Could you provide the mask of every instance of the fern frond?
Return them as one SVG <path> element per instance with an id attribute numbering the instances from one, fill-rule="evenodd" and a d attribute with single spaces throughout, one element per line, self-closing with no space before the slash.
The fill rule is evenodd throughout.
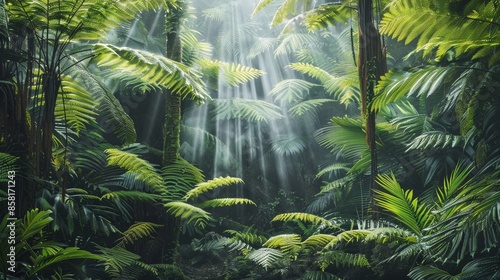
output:
<path id="1" fill-rule="evenodd" d="M 304 248 L 309 249 L 321 248 L 322 249 L 327 247 L 327 245 L 336 243 L 339 241 L 338 237 L 333 235 L 327 234 L 314 234 L 303 241 L 302 245 L 303 244 Z"/>
<path id="2" fill-rule="evenodd" d="M 256 37 L 253 44 L 248 52 L 247 57 L 248 59 L 252 59 L 265 52 L 273 49 L 274 46 L 278 44 L 278 38 L 270 37 Z"/>
<path id="3" fill-rule="evenodd" d="M 228 177 L 224 177 L 220 176 L 222 177 L 215 178 L 211 180 L 197 184 L 195 188 L 187 192 L 184 198 L 187 200 L 191 199 L 196 198 L 202 194 L 213 190 L 220 187 L 227 186 L 235 184 L 239 184 L 243 183 L 243 180 L 239 178 L 232 177 L 226 176 Z"/>
<path id="4" fill-rule="evenodd" d="M 12 155 L 7 153 L 4 153 L 0 152 L 0 174 L 8 174 L 9 171 L 13 171 L 15 172 L 19 170 L 18 162 L 18 157 Z M 5 175 L 0 177 L 0 182 L 2 183 L 6 182 L 10 179 Z"/>
<path id="5" fill-rule="evenodd" d="M 184 159 L 180 158 L 174 163 L 166 166 L 162 168 L 161 173 L 162 178 L 166 188 L 167 194 L 164 198 L 164 202 L 179 200 L 183 198 L 194 186 L 201 182 L 205 181 L 204 176 L 200 169 L 199 169 Z"/>
<path id="6" fill-rule="evenodd" d="M 180 219 L 188 222 L 188 223 L 200 228 L 205 228 L 211 219 L 210 213 L 205 211 L 202 209 L 193 205 L 180 201 L 174 201 L 166 204 L 167 212 L 175 217 L 180 218 Z"/>
<path id="7" fill-rule="evenodd" d="M 316 112 L 318 108 L 326 103 L 331 102 L 335 102 L 335 100 L 329 99 L 313 99 L 309 100 L 306 100 L 299 103 L 289 108 L 289 112 L 290 112 L 292 116 L 301 116 L 311 111 Z"/>
<path id="8" fill-rule="evenodd" d="M 123 236 L 116 240 L 117 244 L 116 246 L 120 247 L 124 247 L 128 244 L 135 244 L 133 242 L 146 237 L 150 237 L 155 233 L 157 228 L 164 226 L 162 225 L 149 222 L 136 222 L 130 226 L 127 230 L 123 232 Z"/>
<path id="9" fill-rule="evenodd" d="M 140 191 L 134 191 L 126 190 L 124 191 L 117 191 L 109 192 L 105 194 L 101 197 L 101 200 L 108 199 L 120 200 L 131 201 L 143 201 L 147 202 L 154 203 L 159 199 L 162 197 L 159 195 L 144 192 Z"/>
<path id="10" fill-rule="evenodd" d="M 216 60 L 211 60 L 205 59 L 200 61 L 199 61 L 198 65 L 202 68 L 204 74 L 210 77 L 215 78 L 223 85 L 236 87 L 237 86 L 259 77 L 263 75 L 264 72 L 261 70 L 241 65 L 242 64 L 229 63 Z"/>
<path id="11" fill-rule="evenodd" d="M 62 77 L 60 91 L 57 97 L 56 105 L 54 110 L 54 114 L 56 119 L 64 120 L 69 126 L 72 129 L 78 134 L 81 130 L 85 129 L 88 124 L 95 123 L 95 118 L 97 114 L 95 110 L 97 103 L 90 92 L 82 86 L 76 81 L 67 76 Z"/>
<path id="12" fill-rule="evenodd" d="M 285 105 L 295 104 L 307 98 L 309 94 L 309 90 L 313 87 L 318 85 L 306 81 L 302 79 L 285 79 L 276 84 L 273 89 L 269 93 L 269 95 L 274 98 L 275 102 Z"/>
<path id="13" fill-rule="evenodd" d="M 348 6 L 349 2 L 348 0 L 342 4 L 338 3 L 333 3 L 323 4 L 309 11 L 304 14 L 304 21 L 308 29 L 312 31 L 315 30 L 326 28 L 329 26 L 334 26 L 339 23 L 345 23 L 350 17 L 349 11 L 350 7 Z"/>
<path id="14" fill-rule="evenodd" d="M 199 204 L 200 209 L 201 208 L 207 208 L 224 207 L 236 205 L 240 204 L 243 205 L 247 204 L 256 206 L 256 205 L 252 200 L 244 198 L 215 198 L 217 199 L 206 200 Z"/>
<path id="15" fill-rule="evenodd" d="M 369 261 L 364 254 L 355 254 L 334 250 L 335 251 L 330 251 L 323 253 L 318 257 L 316 261 L 321 269 L 323 271 L 330 266 L 333 265 L 337 267 L 370 267 Z"/>
<path id="16" fill-rule="evenodd" d="M 347 164 L 341 163 L 334 163 L 336 164 L 332 164 L 320 170 L 316 175 L 316 179 L 318 179 L 324 175 L 332 172 L 339 171 L 345 171 L 345 172 L 349 171 L 349 168 Z"/>
<path id="17" fill-rule="evenodd" d="M 298 154 L 305 150 L 307 143 L 299 136 L 292 134 L 287 134 L 285 135 L 281 135 L 277 138 L 272 139 L 270 145 L 271 143 L 271 151 L 277 155 L 282 156 L 289 156 Z"/>
<path id="18" fill-rule="evenodd" d="M 404 71 L 392 70 L 380 78 L 380 80 L 376 87 L 376 95 L 372 102 L 372 107 L 374 111 L 378 111 L 382 109 L 390 103 L 398 100 L 404 96 L 409 96 L 414 95 L 418 96 L 423 95 L 427 97 L 439 90 L 442 86 L 457 70 L 455 66 L 439 67 L 441 66 L 427 66 L 425 67 L 412 69 L 411 71 Z"/>
<path id="19" fill-rule="evenodd" d="M 267 269 L 277 265 L 278 262 L 282 260 L 285 256 L 280 250 L 271 248 L 261 248 L 250 252 L 247 256 L 247 258 L 253 261 L 267 270 Z"/>
<path id="20" fill-rule="evenodd" d="M 232 98 L 230 99 L 218 99 L 214 100 L 215 106 L 214 110 L 217 112 L 217 118 L 221 120 L 240 119 L 247 121 L 268 122 L 274 120 L 283 118 L 280 107 L 264 100 L 247 99 L 237 98 Z"/>
<path id="21" fill-rule="evenodd" d="M 262 245 L 263 247 L 279 249 L 287 256 L 292 257 L 296 257 L 301 249 L 302 240 L 300 235 L 296 234 L 282 234 L 280 235 L 272 236 Z"/>
<path id="22" fill-rule="evenodd" d="M 183 97 L 193 99 L 202 102 L 210 98 L 205 85 L 196 71 L 178 62 L 169 59 L 163 56 L 145 51 L 123 47 L 118 47 L 107 44 L 95 44 L 93 48 L 94 59 L 99 67 L 108 67 L 113 70 L 118 70 L 111 73 L 112 77 L 126 82 L 130 86 L 139 88 L 143 91 L 151 90 L 153 88 L 166 88 Z"/>
<path id="23" fill-rule="evenodd" d="M 294 213 L 288 213 L 280 214 L 275 216 L 272 221 L 285 221 L 283 222 L 294 220 L 298 220 L 304 222 L 308 222 L 316 225 L 320 224 L 323 225 L 332 226 L 332 223 L 324 218 L 318 216 L 313 214 L 307 213 L 296 212 Z"/>
<path id="24" fill-rule="evenodd" d="M 108 155 L 107 160 L 108 166 L 117 166 L 127 170 L 127 172 L 135 174 L 137 180 L 141 180 L 150 185 L 153 190 L 158 193 L 164 193 L 164 189 L 162 177 L 158 173 L 157 171 L 149 162 L 138 157 L 138 155 L 130 153 L 116 149 L 108 149 L 104 151 Z"/>
<path id="25" fill-rule="evenodd" d="M 319 130 L 315 133 L 315 138 L 320 145 L 334 152 L 337 152 L 352 160 L 358 160 L 363 152 L 368 149 L 367 143 L 366 145 L 364 128 L 361 120 L 344 117 L 345 118 L 336 118 L 331 118 L 331 123 L 326 127 Z"/>
<path id="26" fill-rule="evenodd" d="M 259 234 L 254 230 L 250 227 L 244 231 L 243 232 L 229 229 L 230 230 L 226 230 L 223 232 L 233 235 L 232 239 L 235 240 L 239 240 L 250 245 L 255 246 L 259 246 L 267 241 L 267 238 L 264 236 Z"/>
<path id="27" fill-rule="evenodd" d="M 463 146 L 464 142 L 464 137 L 460 135 L 453 135 L 445 132 L 439 131 L 428 131 L 418 136 L 411 141 L 408 145 L 407 151 L 418 149 L 418 150 L 431 149 L 442 149 L 459 147 Z"/>

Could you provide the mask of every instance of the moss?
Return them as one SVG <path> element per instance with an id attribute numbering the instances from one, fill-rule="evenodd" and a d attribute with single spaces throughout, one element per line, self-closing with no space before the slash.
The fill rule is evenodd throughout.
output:
<path id="1" fill-rule="evenodd" d="M 483 138 L 478 144 L 476 148 L 475 159 L 475 163 L 478 168 L 481 168 L 486 162 L 488 160 L 489 146 L 485 141 Z"/>

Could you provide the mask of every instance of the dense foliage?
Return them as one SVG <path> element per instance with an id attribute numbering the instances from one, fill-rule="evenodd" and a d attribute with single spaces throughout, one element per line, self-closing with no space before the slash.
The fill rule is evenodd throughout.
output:
<path id="1" fill-rule="evenodd" d="M 500 2 L 496 0 L 293 1 L 289 0 L 232 1 L 130 0 L 0 0 L 0 195 L 1 279 L 296 279 L 500 279 L 500 81 Z"/>

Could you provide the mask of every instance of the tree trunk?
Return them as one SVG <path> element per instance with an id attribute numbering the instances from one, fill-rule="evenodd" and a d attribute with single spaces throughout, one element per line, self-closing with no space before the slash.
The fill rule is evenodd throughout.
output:
<path id="1" fill-rule="evenodd" d="M 163 165 L 164 167 L 175 163 L 180 157 L 180 135 L 181 113 L 181 96 L 172 92 L 171 90 L 165 90 L 164 94 L 166 102 L 165 119 L 163 134 Z M 180 62 L 182 61 L 182 48 L 179 33 L 181 20 L 184 14 L 184 5 L 183 1 L 178 1 L 179 5 L 178 9 L 172 9 L 168 11 L 165 24 L 167 40 L 167 58 Z M 178 242 L 180 230 L 180 223 L 178 219 L 167 214 L 165 233 L 165 243 L 162 254 L 165 263 L 170 264 L 175 263 L 175 259 L 177 254 Z"/>
<path id="2" fill-rule="evenodd" d="M 371 181 L 370 185 L 372 192 L 377 188 L 376 178 L 378 171 L 375 130 L 376 120 L 376 113 L 371 110 L 371 102 L 374 96 L 374 89 L 377 82 L 382 75 L 387 72 L 387 68 L 385 51 L 382 46 L 380 33 L 375 25 L 373 13 L 373 0 L 358 0 L 358 12 L 359 54 L 358 71 L 360 82 L 362 104 L 362 115 L 366 120 L 366 140 L 371 152 Z M 373 218 L 378 219 L 378 212 L 372 200 Z"/>

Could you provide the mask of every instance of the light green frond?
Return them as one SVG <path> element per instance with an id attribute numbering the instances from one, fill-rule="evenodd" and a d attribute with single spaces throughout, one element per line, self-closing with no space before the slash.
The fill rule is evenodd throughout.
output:
<path id="1" fill-rule="evenodd" d="M 372 102 L 372 106 L 373 110 L 378 111 L 382 109 L 388 104 L 398 100 L 404 96 L 409 96 L 414 95 L 418 96 L 423 95 L 427 97 L 431 95 L 441 88 L 444 83 L 456 72 L 456 68 L 452 66 L 445 67 L 433 66 L 428 66 L 421 68 L 417 68 L 410 71 L 405 71 L 391 70 L 386 75 L 382 76 L 376 88 L 376 95 Z"/>
<path id="2" fill-rule="evenodd" d="M 175 93 L 180 95 L 184 98 L 189 98 L 202 102 L 210 98 L 205 85 L 201 79 L 200 74 L 184 65 L 160 55 L 140 50 L 123 47 L 118 47 L 107 44 L 95 44 L 93 48 L 94 60 L 99 67 L 107 67 L 113 70 L 118 70 L 111 73 L 111 77 L 124 81 L 127 85 L 145 91 L 150 90 L 156 87 L 169 89 Z"/>
<path id="3" fill-rule="evenodd" d="M 342 232 L 341 233 L 337 235 L 338 240 L 341 241 L 348 243 L 355 242 L 362 240 L 371 233 L 371 230 L 364 230 L 358 229 L 360 230 L 350 230 Z"/>
<path id="4" fill-rule="evenodd" d="M 100 256 L 78 248 L 76 247 L 67 247 L 65 248 L 60 248 L 56 250 L 42 250 L 41 254 L 36 255 L 36 257 L 32 258 L 33 265 L 28 271 L 26 276 L 30 277 L 30 278 L 37 274 L 40 271 L 48 268 L 58 263 L 76 259 L 81 259 L 103 261 L 105 260 Z"/>
<path id="5" fill-rule="evenodd" d="M 264 236 L 259 234 L 254 230 L 251 228 L 249 228 L 244 231 L 243 232 L 234 230 L 225 230 L 224 232 L 233 235 L 232 239 L 239 240 L 253 246 L 259 246 L 267 241 L 267 238 Z"/>
<path id="6" fill-rule="evenodd" d="M 334 26 L 339 23 L 345 23 L 350 18 L 349 9 L 349 0 L 343 3 L 345 4 L 335 3 L 330 3 L 321 5 L 316 8 L 305 13 L 305 17 L 304 20 L 308 29 L 311 30 L 316 30 L 329 27 L 327 26 Z"/>
<path id="7" fill-rule="evenodd" d="M 318 216 L 313 214 L 307 213 L 296 212 L 292 213 L 289 213 L 279 214 L 274 217 L 272 221 L 287 221 L 298 220 L 304 222 L 308 222 L 317 225 L 319 224 L 331 226 L 333 224 L 332 223 L 324 218 Z"/>
<path id="8" fill-rule="evenodd" d="M 283 234 L 270 237 L 262 246 L 269 248 L 279 249 L 286 255 L 291 257 L 295 257 L 301 249 L 302 240 L 300 235 L 296 234 Z"/>
<path id="9" fill-rule="evenodd" d="M 221 84 L 227 86 L 231 86 L 235 87 L 241 84 L 245 83 L 261 76 L 265 73 L 261 70 L 250 67 L 244 66 L 240 64 L 223 62 L 218 60 L 213 60 L 203 59 L 197 64 L 202 68 L 203 74 L 207 76 L 215 79 Z"/>
<path id="10" fill-rule="evenodd" d="M 263 100 L 234 98 L 230 99 L 218 99 L 214 100 L 215 106 L 214 110 L 217 110 L 217 118 L 222 120 L 237 119 L 241 119 L 247 121 L 269 122 L 269 121 L 283 118 L 281 112 L 281 108 L 274 104 Z"/>
<path id="11" fill-rule="evenodd" d="M 309 33 L 288 32 L 283 34 L 279 37 L 280 41 L 279 45 L 275 48 L 274 52 L 275 56 L 291 54 L 308 47 L 314 46 L 317 40 L 317 36 Z"/>
<path id="12" fill-rule="evenodd" d="M 368 149 L 368 145 L 366 144 L 364 128 L 362 121 L 359 119 L 354 119 L 346 117 L 340 118 L 336 117 L 331 119 L 331 123 L 326 127 L 319 130 L 315 133 L 315 138 L 320 145 L 333 152 L 337 152 L 352 160 L 358 160 L 363 152 Z"/>
<path id="13" fill-rule="evenodd" d="M 59 95 L 58 93 L 54 114 L 56 119 L 64 120 L 69 126 L 73 130 L 78 134 L 82 130 L 91 123 L 95 123 L 95 118 L 97 114 L 95 109 L 97 105 L 97 103 L 90 92 L 76 81 L 65 75 L 62 80 Z"/>
<path id="14" fill-rule="evenodd" d="M 204 201 L 198 205 L 201 208 L 207 208 L 224 207 L 236 205 L 240 204 L 243 205 L 247 204 L 256 206 L 256 205 L 252 200 L 244 198 L 216 198 L 218 199 L 213 199 Z"/>
<path id="15" fill-rule="evenodd" d="M 220 187 L 227 186 L 235 184 L 242 184 L 243 180 L 239 178 L 232 177 L 226 176 L 228 177 L 224 177 L 220 176 L 222 177 L 215 178 L 211 180 L 197 184 L 195 188 L 187 192 L 184 198 L 187 200 L 191 199 L 196 198 L 202 194 L 211 191 Z"/>
<path id="16" fill-rule="evenodd" d="M 31 237 L 37 234 L 41 233 L 42 229 L 44 229 L 49 223 L 53 221 L 53 217 L 50 217 L 52 211 L 49 210 L 41 211 L 37 208 L 27 211 L 23 219 L 21 225 L 19 228 L 21 233 L 19 237 L 19 241 L 27 241 Z"/>
<path id="17" fill-rule="evenodd" d="M 127 190 L 125 191 L 117 191 L 109 192 L 105 194 L 101 197 L 101 200 L 107 200 L 112 199 L 116 200 L 133 201 L 142 201 L 154 203 L 158 200 L 161 196 L 153 194 L 140 191 L 131 191 Z"/>
<path id="18" fill-rule="evenodd" d="M 406 230 L 400 228 L 390 227 L 381 227 L 383 228 L 378 228 L 371 231 L 364 239 L 365 242 L 374 241 L 378 243 L 399 242 L 416 243 L 417 241 L 416 237 L 410 232 Z"/>
<path id="19" fill-rule="evenodd" d="M 329 244 L 338 242 L 338 237 L 333 235 L 327 234 L 314 234 L 303 241 L 302 245 L 303 244 L 304 248 L 309 249 L 313 249 L 318 248 L 322 249 L 325 248 Z"/>
<path id="20" fill-rule="evenodd" d="M 194 65 L 200 61 L 202 61 L 205 59 L 209 59 L 212 55 L 212 47 L 209 43 L 200 41 L 198 39 L 195 35 L 195 30 L 188 30 L 191 32 L 181 32 L 180 36 L 182 43 L 182 61 L 185 65 L 190 66 Z"/>
<path id="21" fill-rule="evenodd" d="M 408 145 L 407 151 L 413 150 L 438 149 L 444 149 L 451 148 L 462 147 L 465 141 L 463 136 L 459 135 L 453 135 L 445 132 L 439 131 L 429 131 L 422 134 L 413 139 Z"/>
<path id="22" fill-rule="evenodd" d="M 316 175 L 316 179 L 318 179 L 324 175 L 332 172 L 345 171 L 345 172 L 349 171 L 349 168 L 347 164 L 341 163 L 334 163 L 336 164 L 332 164 L 320 170 Z"/>
<path id="23" fill-rule="evenodd" d="M 182 199 L 185 195 L 199 183 L 204 181 L 205 179 L 202 171 L 184 159 L 180 158 L 173 164 L 168 165 L 162 168 L 161 173 L 167 192 L 167 196 L 163 198 L 166 202 Z"/>
<path id="24" fill-rule="evenodd" d="M 153 223 L 149 222 L 136 222 L 130 226 L 127 230 L 123 232 L 123 236 L 117 239 L 117 247 L 124 247 L 128 244 L 134 244 L 134 241 L 147 237 L 152 237 L 152 235 L 156 233 L 156 229 L 163 226 L 163 225 Z"/>
<path id="25" fill-rule="evenodd" d="M 393 218 L 401 222 L 417 235 L 421 237 L 423 229 L 430 225 L 434 218 L 431 213 L 431 208 L 425 204 L 418 201 L 418 198 L 413 198 L 413 190 L 405 190 L 401 188 L 394 175 L 380 174 L 377 178 L 377 183 L 381 186 L 382 190 L 374 190 L 376 195 L 375 198 L 376 203 L 384 210 L 389 212 Z"/>
<path id="26" fill-rule="evenodd" d="M 253 261 L 267 270 L 267 269 L 277 265 L 285 256 L 280 250 L 271 248 L 261 248 L 250 252 L 247 256 L 247 258 Z"/>
<path id="27" fill-rule="evenodd" d="M 326 103 L 331 102 L 335 102 L 335 100 L 329 99 L 312 99 L 310 100 L 306 100 L 299 103 L 289 108 L 289 112 L 290 112 L 292 116 L 300 116 L 311 111 L 316 112 L 320 106 L 324 105 Z"/>
<path id="28" fill-rule="evenodd" d="M 275 102 L 285 105 L 295 104 L 306 99 L 309 95 L 309 90 L 313 87 L 317 85 L 302 79 L 285 79 L 276 84 L 273 89 L 269 93 L 269 95 L 274 98 Z"/>
<path id="29" fill-rule="evenodd" d="M 164 189 L 162 177 L 159 175 L 157 171 L 149 162 L 138 157 L 138 155 L 116 149 L 108 149 L 104 151 L 107 155 L 107 162 L 108 166 L 116 166 L 120 167 L 124 169 L 129 173 L 135 174 L 137 176 L 135 178 L 144 182 L 150 186 L 156 193 L 163 193 Z"/>
<path id="30" fill-rule="evenodd" d="M 489 59 L 490 65 L 499 60 L 498 55 L 493 55 L 500 44 L 500 37 L 498 21 L 498 17 L 492 17 L 493 6 L 475 3 L 471 3 L 467 10 L 468 14 L 461 15 L 454 13 L 450 13 L 447 5 L 438 5 L 433 1 L 404 0 L 392 3 L 384 14 L 381 23 L 381 32 L 399 40 L 405 40 L 406 45 L 417 38 L 417 50 L 422 51 L 424 56 L 436 51 L 436 55 L 439 59 L 452 48 L 456 56 L 467 54 L 472 55 L 473 59 L 485 58 Z"/>
<path id="31" fill-rule="evenodd" d="M 295 155 L 300 153 L 306 149 L 307 143 L 299 136 L 292 134 L 284 134 L 286 135 L 281 135 L 277 138 L 271 140 L 271 151 L 277 155 L 282 156 L 288 156 Z"/>
<path id="32" fill-rule="evenodd" d="M 205 228 L 211 219 L 210 213 L 205 211 L 202 209 L 193 205 L 180 201 L 168 202 L 170 203 L 165 204 L 168 213 L 180 219 L 189 223 L 196 227 L 201 228 Z"/>

